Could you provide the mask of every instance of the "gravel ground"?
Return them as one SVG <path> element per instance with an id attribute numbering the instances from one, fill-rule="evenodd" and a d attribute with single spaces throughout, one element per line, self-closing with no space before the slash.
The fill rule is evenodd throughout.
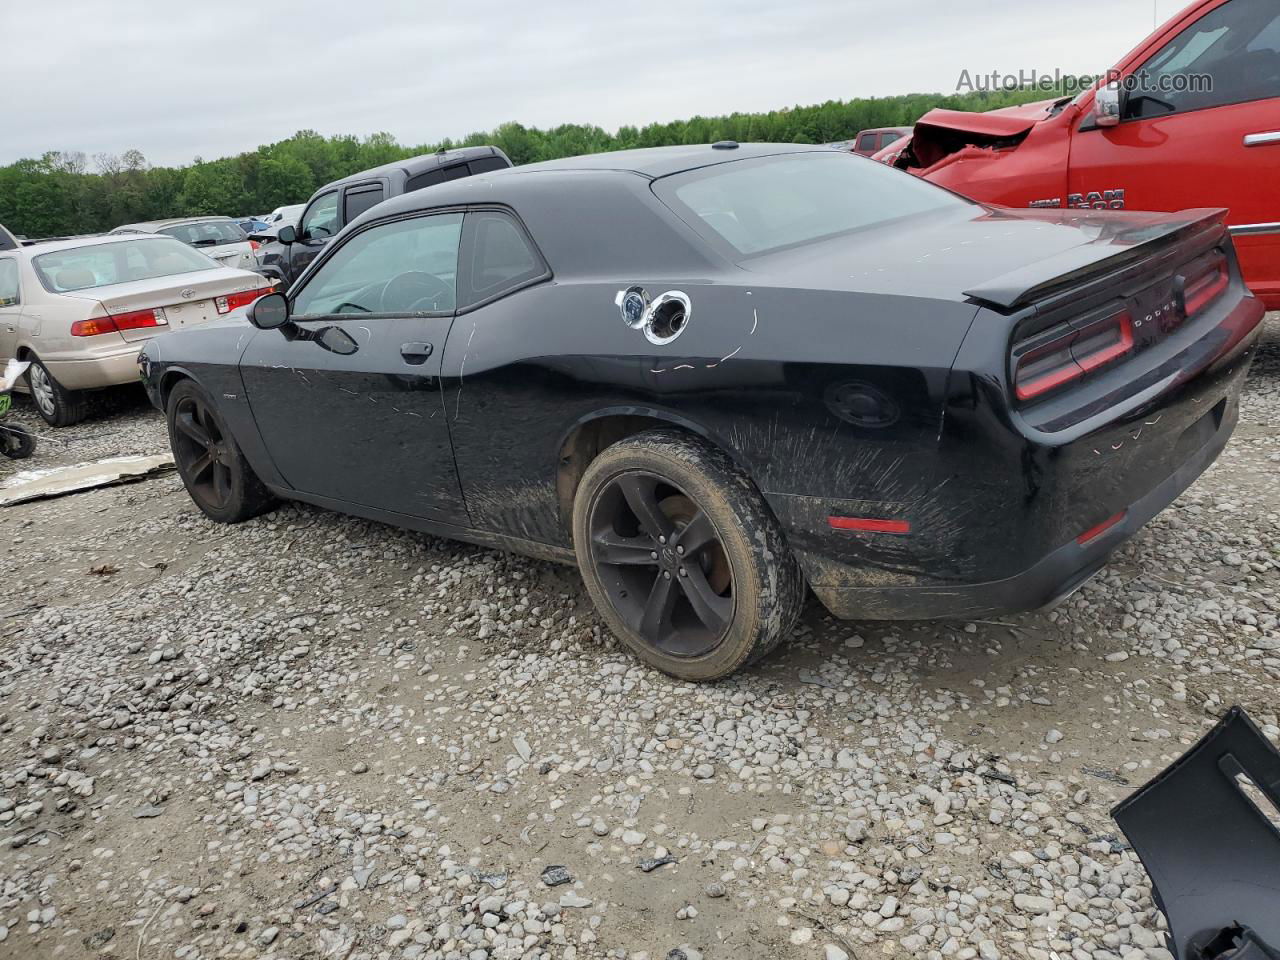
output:
<path id="1" fill-rule="evenodd" d="M 197 514 L 175 476 L 0 510 L 6 562 L 0 628 L 0 957 L 32 957 L 633 958 L 1027 957 L 1036 960 L 1167 960 L 1146 876 L 1108 817 L 1108 807 L 1180 754 L 1230 703 L 1243 703 L 1274 739 L 1280 656 L 1280 483 L 1280 318 L 1271 318 L 1236 437 L 1215 468 L 1117 555 L 1104 573 L 1059 610 L 980 623 L 840 623 L 812 604 L 791 644 L 747 673 L 710 688 L 676 683 L 635 664 L 602 629 L 573 570 L 291 505 L 237 528 L 216 527 Z M 121 395 L 114 411 L 46 442 L 30 466 L 165 449 L 163 423 L 136 395 Z"/>

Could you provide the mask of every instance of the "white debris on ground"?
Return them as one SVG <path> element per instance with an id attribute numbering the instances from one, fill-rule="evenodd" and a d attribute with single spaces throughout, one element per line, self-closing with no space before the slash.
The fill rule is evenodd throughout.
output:
<path id="1" fill-rule="evenodd" d="M 839 623 L 812 605 L 791 644 L 746 674 L 712 687 L 675 683 L 637 664 L 603 633 L 574 571 L 292 505 L 238 527 L 216 527 L 196 513 L 175 476 L 7 508 L 0 515 L 6 557 L 0 613 L 0 957 L 356 958 L 824 958 L 1168 960 L 1146 875 L 1109 818 L 1108 808 L 1183 752 L 1232 703 L 1240 702 L 1276 738 L 1275 682 L 1280 675 L 1280 321 L 1271 319 L 1234 442 L 1206 476 L 1112 560 L 1105 573 L 1056 611 L 971 623 Z M 139 403 L 58 434 L 78 442 L 23 468 L 166 448 L 162 420 Z"/>

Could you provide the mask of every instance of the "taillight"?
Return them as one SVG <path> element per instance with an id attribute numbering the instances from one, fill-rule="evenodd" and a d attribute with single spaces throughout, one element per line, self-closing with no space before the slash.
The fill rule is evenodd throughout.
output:
<path id="1" fill-rule="evenodd" d="M 240 307 L 248 305 L 257 299 L 274 291 L 272 286 L 217 297 L 214 301 L 216 310 L 220 314 L 224 314 Z"/>
<path id="2" fill-rule="evenodd" d="M 1187 317 L 1194 316 L 1225 291 L 1229 283 L 1229 275 L 1225 259 L 1219 255 L 1207 263 L 1202 265 L 1198 271 L 1190 271 L 1185 283 L 1184 290 Z"/>
<path id="3" fill-rule="evenodd" d="M 1015 345 L 1013 351 L 1014 389 L 1019 401 L 1030 401 L 1046 395 L 1092 371 L 1099 369 L 1128 355 L 1134 347 L 1132 320 L 1127 310 L 1121 310 L 1113 314 L 1078 327 L 1067 323 L 1061 324 Z"/>
<path id="4" fill-rule="evenodd" d="M 70 330 L 71 336 L 86 337 L 135 329 L 152 328 L 167 325 L 167 320 L 163 309 L 156 308 L 109 315 L 104 317 L 77 321 L 72 324 Z"/>

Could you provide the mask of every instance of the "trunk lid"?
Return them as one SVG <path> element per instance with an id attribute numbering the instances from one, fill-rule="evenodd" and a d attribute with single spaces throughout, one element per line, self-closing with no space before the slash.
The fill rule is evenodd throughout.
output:
<path id="1" fill-rule="evenodd" d="M 164 277 L 96 287 L 62 295 L 97 302 L 107 314 L 115 315 L 157 308 L 163 309 L 167 325 L 122 330 L 119 334 L 129 341 L 145 340 L 158 333 L 202 324 L 219 317 L 214 300 L 220 296 L 257 289 L 267 285 L 263 277 L 239 269 L 219 268 Z"/>
<path id="2" fill-rule="evenodd" d="M 1071 285 L 1128 260 L 1147 256 L 1197 230 L 1220 228 L 1222 211 L 1197 210 L 1171 214 L 1073 210 L 1019 210 L 974 206 L 947 216 L 928 214 L 903 218 L 860 231 L 742 261 L 741 267 L 779 285 L 876 294 L 905 294 L 955 302 L 978 302 L 1007 310 L 1053 292 L 1057 284 Z"/>

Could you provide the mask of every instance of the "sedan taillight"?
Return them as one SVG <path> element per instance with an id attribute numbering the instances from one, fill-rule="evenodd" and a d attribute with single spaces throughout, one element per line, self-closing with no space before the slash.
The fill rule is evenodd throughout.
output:
<path id="1" fill-rule="evenodd" d="M 77 321 L 72 324 L 70 331 L 72 336 L 85 337 L 136 329 L 151 328 L 168 325 L 163 309 L 155 308 L 110 315 L 103 317 Z"/>
<path id="2" fill-rule="evenodd" d="M 1187 317 L 1194 316 L 1216 299 L 1229 285 L 1229 275 L 1226 260 L 1219 254 L 1187 278 L 1184 289 Z"/>
<path id="3" fill-rule="evenodd" d="M 1089 373 L 1121 359 L 1132 351 L 1134 344 L 1132 318 L 1126 309 L 1079 327 L 1064 323 L 1016 344 L 1013 351 L 1014 389 L 1019 401 L 1030 401 L 1040 398 Z"/>
<path id="4" fill-rule="evenodd" d="M 215 306 L 218 314 L 225 314 L 240 307 L 248 305 L 257 299 L 273 291 L 274 287 L 265 287 L 248 291 L 222 296 L 215 298 Z"/>

